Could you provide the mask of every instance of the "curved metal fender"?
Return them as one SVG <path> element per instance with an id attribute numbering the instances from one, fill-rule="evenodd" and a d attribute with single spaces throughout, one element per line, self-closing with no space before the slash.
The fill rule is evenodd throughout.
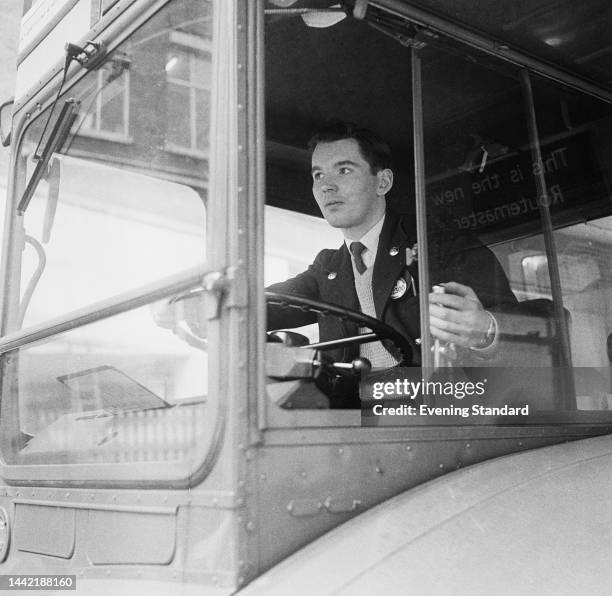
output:
<path id="1" fill-rule="evenodd" d="M 301 594 L 367 595 L 446 594 L 591 594 L 608 592 L 612 580 L 612 435 L 506 456 L 452 473 L 397 496 L 366 512 L 320 538 L 260 577 L 239 593 L 243 596 Z"/>

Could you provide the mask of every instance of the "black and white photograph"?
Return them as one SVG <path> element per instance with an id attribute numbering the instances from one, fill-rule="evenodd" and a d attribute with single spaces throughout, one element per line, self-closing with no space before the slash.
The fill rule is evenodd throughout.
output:
<path id="1" fill-rule="evenodd" d="M 610 594 L 612 582 L 612 4 L 606 0 L 2 0 L 0 21 L 0 593 L 150 596 L 545 596 Z"/>

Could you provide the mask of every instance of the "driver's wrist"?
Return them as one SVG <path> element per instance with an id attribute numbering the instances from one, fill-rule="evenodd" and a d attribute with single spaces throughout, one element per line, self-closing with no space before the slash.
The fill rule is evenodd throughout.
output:
<path id="1" fill-rule="evenodd" d="M 488 315 L 489 323 L 484 335 L 479 343 L 472 347 L 473 350 L 486 350 L 492 347 L 496 339 L 497 333 L 497 322 L 495 318 L 492 313 L 488 311 L 483 311 Z"/>

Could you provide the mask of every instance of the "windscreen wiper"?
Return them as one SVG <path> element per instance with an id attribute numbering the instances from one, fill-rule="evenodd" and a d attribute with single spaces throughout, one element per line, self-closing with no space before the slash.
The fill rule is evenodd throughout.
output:
<path id="1" fill-rule="evenodd" d="M 17 207 L 17 215 L 23 215 L 29 204 L 40 181 L 46 173 L 49 161 L 54 152 L 62 147 L 77 117 L 80 104 L 81 103 L 72 99 L 67 99 L 64 104 L 56 122 L 44 146 L 35 169 L 32 175 L 21 199 Z"/>

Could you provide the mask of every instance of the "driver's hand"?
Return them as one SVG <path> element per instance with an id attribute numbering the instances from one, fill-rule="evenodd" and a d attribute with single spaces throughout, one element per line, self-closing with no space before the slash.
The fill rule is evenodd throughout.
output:
<path id="1" fill-rule="evenodd" d="M 456 282 L 439 284 L 445 288 L 445 293 L 438 293 L 430 292 L 429 297 L 430 321 L 430 331 L 434 338 L 447 342 L 452 342 L 457 345 L 465 347 L 480 347 L 487 336 L 491 318 L 474 292 L 470 287 Z"/>

